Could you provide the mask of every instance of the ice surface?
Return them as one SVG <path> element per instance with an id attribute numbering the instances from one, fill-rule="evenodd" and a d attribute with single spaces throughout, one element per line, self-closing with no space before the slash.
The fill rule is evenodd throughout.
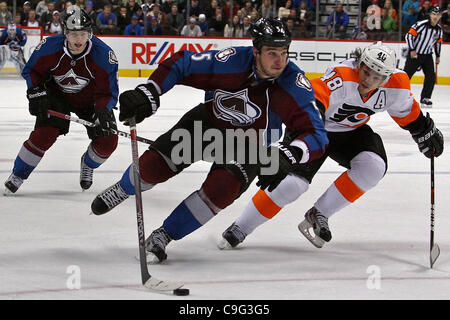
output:
<path id="1" fill-rule="evenodd" d="M 185 238 L 168 246 L 168 260 L 164 264 L 149 267 L 150 273 L 161 279 L 185 282 L 191 293 L 187 298 L 148 292 L 141 284 L 139 264 L 134 258 L 137 253 L 137 239 L 135 203 L 132 197 L 106 216 L 89 215 L 91 202 L 98 193 L 118 180 L 131 161 L 131 148 L 128 139 L 120 137 L 118 149 L 106 163 L 94 173 L 94 183 L 90 190 L 82 193 L 79 184 L 79 161 L 89 142 L 83 126 L 72 122 L 69 134 L 61 137 L 47 153 L 37 168 L 15 195 L 6 197 L 0 195 L 0 299 L 214 299 L 278 300 L 291 299 L 450 299 L 450 293 L 450 158 L 447 144 L 443 155 L 436 160 L 436 217 L 435 238 L 441 249 L 441 254 L 432 271 L 429 266 L 430 201 L 430 161 L 420 154 L 409 133 L 401 129 L 386 113 L 374 115 L 369 123 L 383 138 L 389 159 L 389 169 L 383 181 L 354 204 L 329 219 L 334 239 L 322 249 L 316 249 L 297 231 L 297 225 L 317 198 L 344 169 L 330 160 L 325 163 L 307 193 L 249 236 L 236 251 L 219 251 L 215 244 L 221 234 L 240 214 L 257 189 L 254 183 L 239 199 L 200 229 Z M 0 80 L 1 95 L 0 106 L 0 171 L 3 183 L 10 174 L 17 153 L 33 128 L 34 119 L 28 112 L 24 80 Z M 209 169 L 209 163 L 197 163 L 178 176 L 143 194 L 146 235 L 161 225 L 166 216 L 189 194 L 200 187 Z M 203 99 L 202 91 L 179 86 L 162 97 L 158 113 L 138 126 L 138 134 L 152 140 L 171 127 L 183 113 Z M 450 138 L 450 87 L 436 86 L 433 96 L 435 107 L 428 110 L 448 142 Z M 120 91 L 133 88 L 145 78 L 120 78 Z M 70 289 L 77 284 L 74 277 L 79 270 L 81 289 Z M 418 97 L 422 86 L 413 84 L 413 93 Z M 147 146 L 139 143 L 140 154 Z M 126 127 L 119 125 L 119 129 L 126 131 Z"/>

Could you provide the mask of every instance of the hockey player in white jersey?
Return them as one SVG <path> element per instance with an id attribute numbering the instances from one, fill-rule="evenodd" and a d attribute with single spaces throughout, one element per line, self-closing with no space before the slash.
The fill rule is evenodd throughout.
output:
<path id="1" fill-rule="evenodd" d="M 7 60 L 11 59 L 14 63 L 19 74 L 21 73 L 26 63 L 24 56 L 23 47 L 27 41 L 27 37 L 21 28 L 17 28 L 15 22 L 10 22 L 7 27 L 7 28 L 2 31 L 0 35 L 0 70 L 3 68 Z"/>
<path id="2" fill-rule="evenodd" d="M 307 190 L 314 176 L 326 159 L 330 157 L 343 167 L 347 168 L 319 198 L 311 209 L 306 212 L 304 220 L 298 226 L 301 233 L 314 245 L 319 248 L 332 238 L 327 220 L 335 213 L 354 202 L 366 192 L 376 186 L 383 177 L 387 169 L 387 158 L 381 137 L 367 125 L 371 115 L 378 112 L 387 111 L 392 118 L 400 127 L 409 131 L 420 150 L 427 158 L 436 157 L 442 154 L 444 145 L 443 135 L 435 126 L 429 115 L 423 115 L 418 102 L 414 99 L 410 89 L 410 82 L 407 74 L 395 68 L 395 52 L 380 42 L 356 51 L 356 58 L 347 60 L 328 69 L 323 77 L 311 80 L 317 104 L 322 111 L 330 143 L 324 155 L 319 159 L 305 165 L 299 165 L 294 174 L 289 175 L 279 183 L 271 177 L 261 176 L 257 184 L 261 189 L 256 193 L 243 212 L 232 225 L 223 232 L 218 248 L 227 249 L 235 247 L 260 225 L 274 217 L 283 207 L 293 202 Z"/>

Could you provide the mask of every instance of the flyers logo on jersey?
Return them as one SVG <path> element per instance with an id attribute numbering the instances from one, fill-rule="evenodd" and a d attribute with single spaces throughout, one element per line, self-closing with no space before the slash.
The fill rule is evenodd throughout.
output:
<path id="1" fill-rule="evenodd" d="M 349 105 L 344 103 L 338 110 L 330 119 L 342 125 L 349 127 L 357 127 L 365 123 L 369 120 L 370 115 L 373 115 L 375 112 L 370 109 L 362 107 Z"/>
<path id="2" fill-rule="evenodd" d="M 213 110 L 216 117 L 222 120 L 227 121 L 236 126 L 245 126 L 250 125 L 256 121 L 260 117 L 262 113 L 260 108 L 249 100 L 247 88 L 238 92 L 228 92 L 221 90 L 216 90 L 214 93 L 214 105 Z"/>
<path id="3" fill-rule="evenodd" d="M 313 90 L 312 89 L 312 86 L 310 82 L 302 73 L 298 73 L 296 80 L 296 85 L 299 87 L 307 89 L 309 91 Z"/>

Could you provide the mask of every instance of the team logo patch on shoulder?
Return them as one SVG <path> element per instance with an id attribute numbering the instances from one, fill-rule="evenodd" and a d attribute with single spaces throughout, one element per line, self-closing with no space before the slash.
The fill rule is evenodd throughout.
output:
<path id="1" fill-rule="evenodd" d="M 299 87 L 307 89 L 309 91 L 313 90 L 312 89 L 312 86 L 310 82 L 302 73 L 298 73 L 296 80 L 296 85 Z"/>
<path id="2" fill-rule="evenodd" d="M 46 43 L 47 39 L 46 38 L 44 39 L 36 46 L 35 50 L 39 50 L 42 46 L 42 45 Z"/>
<path id="3" fill-rule="evenodd" d="M 234 48 L 230 47 L 222 50 L 215 54 L 216 61 L 217 60 L 221 62 L 226 62 L 229 58 L 231 56 L 236 54 L 236 50 Z"/>
<path id="4" fill-rule="evenodd" d="M 115 54 L 112 50 L 110 50 L 108 56 L 109 54 L 109 63 L 112 64 L 118 64 L 118 60 Z"/>

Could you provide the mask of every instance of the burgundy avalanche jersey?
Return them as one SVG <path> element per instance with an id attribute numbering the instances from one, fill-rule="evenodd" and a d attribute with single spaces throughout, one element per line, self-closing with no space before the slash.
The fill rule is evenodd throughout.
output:
<path id="1" fill-rule="evenodd" d="M 65 36 L 59 35 L 46 38 L 38 45 L 23 70 L 22 75 L 25 79 L 29 88 L 44 84 L 50 91 L 57 92 L 65 98 L 71 106 L 76 109 L 93 108 L 98 109 L 107 107 L 110 111 L 116 105 L 118 94 L 118 61 L 112 49 L 96 37 L 92 37 L 88 42 L 88 46 L 84 53 L 74 56 L 68 50 Z"/>
<path id="2" fill-rule="evenodd" d="M 279 78 L 264 80 L 257 78 L 254 65 L 253 47 L 231 47 L 218 51 L 214 50 L 197 53 L 186 51 L 180 51 L 161 63 L 158 68 L 149 78 L 149 82 L 155 84 L 159 93 L 163 94 L 177 84 L 181 84 L 205 90 L 205 103 L 210 113 L 210 118 L 217 128 L 222 129 L 250 128 L 265 131 L 267 145 L 275 141 L 280 137 L 283 122 L 289 130 L 297 133 L 297 138 L 305 156 L 301 162 L 310 161 L 321 156 L 328 142 L 323 122 L 316 106 L 312 86 L 301 70 L 290 61 Z M 277 132 L 278 138 L 273 140 L 273 132 Z"/>
<path id="3" fill-rule="evenodd" d="M 27 40 L 27 35 L 22 31 L 23 30 L 19 27 L 16 28 L 16 33 L 14 38 L 10 38 L 8 35 L 8 29 L 5 29 L 1 32 L 0 37 L 0 45 L 8 45 L 13 42 L 17 44 L 22 47 L 26 44 Z"/>

